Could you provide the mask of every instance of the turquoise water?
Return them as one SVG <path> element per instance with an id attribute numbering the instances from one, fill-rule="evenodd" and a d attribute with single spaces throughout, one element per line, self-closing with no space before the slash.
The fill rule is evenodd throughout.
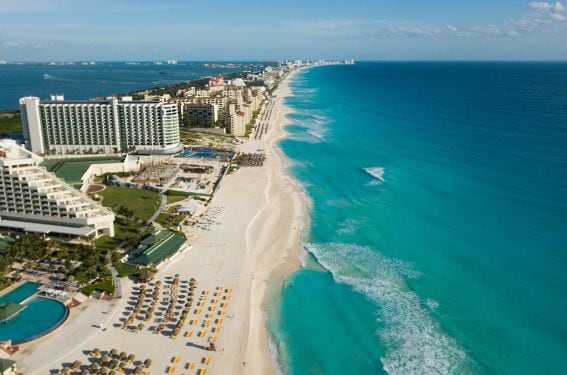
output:
<path id="1" fill-rule="evenodd" d="M 26 308 L 14 317 L 7 321 L 0 324 L 0 341 L 11 340 L 13 344 L 17 344 L 35 339 L 51 331 L 64 322 L 68 314 L 68 308 L 58 301 L 46 298 L 36 297 L 25 303 Z M 10 302 L 15 303 L 19 303 L 25 300 L 34 294 L 41 284 L 32 282 L 26 282 L 24 283 L 0 298 L 0 303 Z"/>
<path id="2" fill-rule="evenodd" d="M 312 200 L 312 226 L 305 241 L 309 256 L 305 268 L 291 276 L 269 315 L 269 326 L 283 371 L 292 374 L 554 374 L 567 373 L 567 105 L 567 63 L 361 63 L 354 66 L 333 66 L 311 69 L 298 76 L 292 83 L 293 96 L 286 100 L 294 111 L 289 138 L 280 145 L 294 163 L 290 169 Z"/>
<path id="3" fill-rule="evenodd" d="M 24 283 L 5 294 L 0 297 L 0 304 L 9 302 L 12 303 L 19 303 L 25 300 L 35 294 L 41 285 L 40 283 L 32 282 L 24 282 Z"/>

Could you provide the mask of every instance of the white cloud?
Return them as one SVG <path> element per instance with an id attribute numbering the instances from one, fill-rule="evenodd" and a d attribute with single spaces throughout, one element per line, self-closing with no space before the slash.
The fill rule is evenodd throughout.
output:
<path id="1" fill-rule="evenodd" d="M 546 2 L 532 2 L 527 5 L 530 7 L 530 8 L 538 10 L 545 10 L 550 9 L 551 6 L 552 5 Z"/>
<path id="2" fill-rule="evenodd" d="M 25 41 L 21 40 L 7 40 L 1 43 L 2 47 L 11 48 L 22 48 L 27 46 L 29 44 Z"/>
<path id="3" fill-rule="evenodd" d="M 530 8 L 535 10 L 535 14 L 529 15 L 533 18 L 539 18 L 543 20 L 547 20 L 553 22 L 563 22 L 567 21 L 567 8 L 559 1 L 554 3 L 542 2 L 533 2 L 528 4 Z"/>

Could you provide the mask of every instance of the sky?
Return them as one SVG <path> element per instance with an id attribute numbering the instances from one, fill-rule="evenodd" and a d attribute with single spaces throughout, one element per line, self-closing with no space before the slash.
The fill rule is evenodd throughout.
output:
<path id="1" fill-rule="evenodd" d="M 533 2 L 521 0 L 288 0 L 281 1 L 259 0 L 174 1 L 170 0 L 0 0 L 0 59 L 11 61 L 156 60 L 278 60 L 287 58 L 312 59 L 403 60 L 567 60 L 567 2 Z"/>

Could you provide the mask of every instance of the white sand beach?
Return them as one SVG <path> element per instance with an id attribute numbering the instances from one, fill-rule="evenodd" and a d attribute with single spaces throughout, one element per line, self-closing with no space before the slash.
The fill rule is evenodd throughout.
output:
<path id="1" fill-rule="evenodd" d="M 152 359 L 153 364 L 149 372 L 156 374 L 170 372 L 181 374 L 267 374 L 275 373 L 268 349 L 268 339 L 262 306 L 265 300 L 267 283 L 282 283 L 286 276 L 299 266 L 302 227 L 306 213 L 307 203 L 296 183 L 282 172 L 286 162 L 285 156 L 276 147 L 278 140 L 285 136 L 284 127 L 288 110 L 283 104 L 283 97 L 289 93 L 288 78 L 278 88 L 267 134 L 260 140 L 250 140 L 241 145 L 241 152 L 255 152 L 262 148 L 267 155 L 265 166 L 243 168 L 226 177 L 208 209 L 220 208 L 224 213 L 213 231 L 198 230 L 194 237 L 189 238 L 192 247 L 162 265 L 156 279 L 168 284 L 177 273 L 183 284 L 191 278 L 199 280 L 195 295 L 196 304 L 205 289 L 209 293 L 203 299 L 203 307 L 193 306 L 187 319 L 195 321 L 195 325 L 186 324 L 177 338 L 152 332 L 156 325 L 153 320 L 144 323 L 146 327 L 139 332 L 122 329 L 122 322 L 131 312 L 139 286 L 127 280 L 123 281 L 123 298 L 113 303 L 92 300 L 72 310 L 70 319 L 55 332 L 34 342 L 22 345 L 21 349 L 14 357 L 25 374 L 44 374 L 51 370 L 60 369 L 76 360 L 88 365 L 88 352 L 96 347 L 104 352 L 113 348 L 134 354 L 137 360 Z M 217 337 L 215 352 L 203 350 L 208 338 Z M 194 362 L 194 368 L 185 368 Z"/>

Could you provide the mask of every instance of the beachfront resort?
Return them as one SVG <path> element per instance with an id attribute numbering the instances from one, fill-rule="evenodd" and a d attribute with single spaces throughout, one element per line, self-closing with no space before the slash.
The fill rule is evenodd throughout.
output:
<path id="1" fill-rule="evenodd" d="M 32 96 L 20 99 L 25 145 L 9 140 L 0 141 L 0 165 L 3 169 L 0 191 L 0 250 L 3 254 L 0 301 L 0 349 L 14 373 L 62 373 L 75 374 L 148 373 L 219 374 L 246 363 L 233 341 L 246 340 L 248 327 L 261 302 L 250 303 L 251 291 L 257 288 L 254 274 L 262 262 L 264 237 L 250 244 L 246 237 L 268 184 L 267 163 L 278 158 L 267 155 L 284 118 L 280 83 L 296 68 L 311 64 L 293 62 L 240 79 L 224 81 L 222 77 L 212 77 L 204 90 L 190 87 L 178 91 L 176 96 L 152 94 L 149 90 L 135 94 L 137 99 L 126 97 L 87 101 L 67 101 L 58 94 L 46 102 Z"/>

